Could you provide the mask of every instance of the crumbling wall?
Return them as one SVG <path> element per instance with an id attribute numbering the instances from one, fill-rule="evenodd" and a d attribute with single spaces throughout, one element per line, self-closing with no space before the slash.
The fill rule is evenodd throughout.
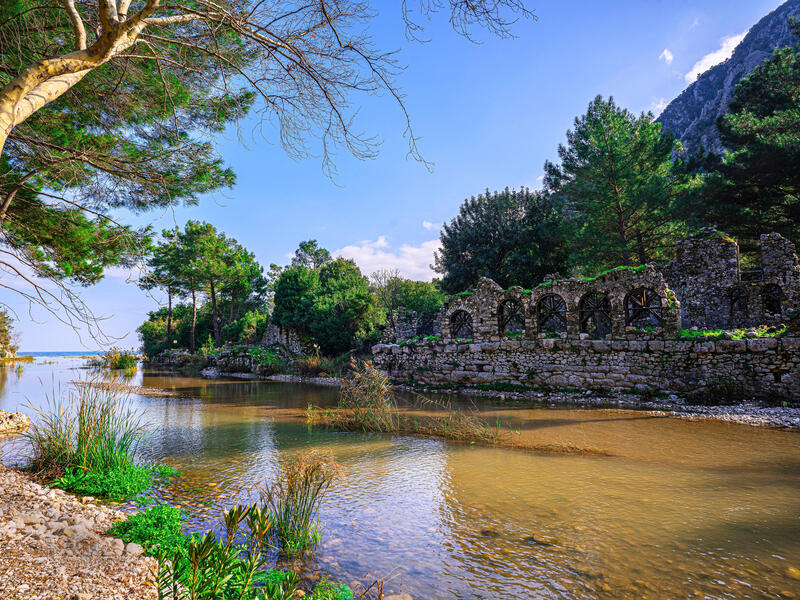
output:
<path id="1" fill-rule="evenodd" d="M 387 322 L 383 329 L 381 337 L 381 343 L 400 343 L 417 337 L 441 334 L 441 320 L 438 313 L 419 313 L 401 308 L 390 314 L 387 318 Z"/>
<path id="2" fill-rule="evenodd" d="M 292 329 L 283 327 L 274 323 L 270 322 L 265 331 L 262 341 L 262 346 L 268 346 L 281 345 L 294 354 L 300 354 L 306 351 L 306 345 L 298 332 Z"/>
<path id="3" fill-rule="evenodd" d="M 624 392 L 652 392 L 659 391 L 685 393 L 734 388 L 751 396 L 800 399 L 800 337 L 768 338 L 741 340 L 665 340 L 649 334 L 631 334 L 622 340 L 561 339 L 511 340 L 477 343 L 420 342 L 410 345 L 378 345 L 373 347 L 374 363 L 395 381 L 437 386 L 446 385 L 466 386 L 475 385 L 510 384 L 528 387 L 576 388 Z"/>
<path id="4" fill-rule="evenodd" d="M 571 278 L 545 282 L 530 291 L 517 287 L 505 291 L 491 279 L 482 278 L 475 290 L 455 295 L 446 302 L 441 311 L 443 340 L 497 341 L 522 338 L 531 339 L 552 337 L 575 338 L 608 338 L 619 337 L 630 331 L 646 331 L 660 335 L 675 335 L 680 328 L 680 304 L 663 277 L 653 266 L 647 265 L 642 267 L 613 269 L 593 278 Z"/>
<path id="5" fill-rule="evenodd" d="M 738 245 L 735 240 L 713 229 L 706 228 L 696 234 L 676 243 L 676 259 L 668 265 L 659 267 L 670 287 L 680 300 L 682 311 L 682 324 L 683 328 L 716 329 L 737 329 L 785 323 L 791 310 L 800 305 L 800 267 L 794 244 L 777 233 L 765 234 L 760 237 L 761 268 L 748 271 L 740 270 Z"/>

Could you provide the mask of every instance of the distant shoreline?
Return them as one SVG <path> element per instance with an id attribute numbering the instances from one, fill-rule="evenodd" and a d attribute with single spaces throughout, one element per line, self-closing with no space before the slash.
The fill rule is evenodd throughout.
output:
<path id="1" fill-rule="evenodd" d="M 18 356 L 45 357 L 71 357 L 75 358 L 94 357 L 103 354 L 103 351 L 98 350 L 94 351 L 24 351 L 16 353 Z"/>

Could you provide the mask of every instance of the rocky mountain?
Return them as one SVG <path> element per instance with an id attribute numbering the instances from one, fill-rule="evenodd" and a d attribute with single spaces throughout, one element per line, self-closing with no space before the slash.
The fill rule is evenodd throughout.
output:
<path id="1" fill-rule="evenodd" d="M 729 59 L 705 72 L 666 107 L 657 120 L 672 131 L 690 153 L 698 150 L 701 145 L 707 150 L 721 153 L 722 147 L 716 127 L 716 119 L 726 112 L 728 104 L 739 81 L 772 54 L 774 49 L 798 43 L 787 25 L 790 17 L 800 17 L 800 0 L 789 0 L 753 26 Z"/>

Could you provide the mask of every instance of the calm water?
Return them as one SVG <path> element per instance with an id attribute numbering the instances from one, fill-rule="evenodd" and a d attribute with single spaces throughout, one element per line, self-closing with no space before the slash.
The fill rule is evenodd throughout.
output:
<path id="1" fill-rule="evenodd" d="M 692 422 L 625 411 L 534 409 L 482 406 L 488 417 L 510 420 L 521 438 L 537 442 L 564 443 L 607 450 L 614 456 L 561 456 L 433 441 L 308 430 L 301 417 L 306 405 L 335 403 L 335 391 L 330 389 L 243 381 L 221 382 L 145 372 L 132 383 L 179 391 L 186 397 L 143 397 L 136 400 L 156 427 L 146 454 L 176 466 L 185 474 L 156 491 L 158 495 L 192 511 L 192 528 L 214 527 L 221 508 L 256 498 L 258 487 L 270 479 L 279 457 L 315 446 L 332 452 L 346 472 L 324 504 L 322 541 L 315 558 L 299 566 L 308 572 L 326 574 L 349 583 L 372 577 L 393 577 L 386 588 L 419 599 L 630 598 L 800 598 L 800 581 L 792 578 L 790 567 L 800 568 L 800 437 L 798 433 L 711 422 Z M 42 402 L 44 388 L 87 376 L 83 359 L 58 358 L 0 370 L 0 409 L 16 409 L 29 397 L 34 404 Z M 12 462 L 20 451 L 19 441 L 5 441 L 5 461 Z"/>

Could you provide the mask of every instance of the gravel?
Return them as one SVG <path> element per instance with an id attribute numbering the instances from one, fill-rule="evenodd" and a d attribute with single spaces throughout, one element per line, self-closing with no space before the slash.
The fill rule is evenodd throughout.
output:
<path id="1" fill-rule="evenodd" d="M 4 600 L 147 600 L 156 598 L 151 571 L 155 564 L 154 559 L 141 556 L 141 547 L 134 544 L 123 545 L 123 541 L 103 534 L 115 521 L 128 518 L 124 512 L 96 503 L 91 497 L 77 498 L 61 490 L 43 487 L 26 473 L 6 468 L 0 464 L 0 597 Z"/>

